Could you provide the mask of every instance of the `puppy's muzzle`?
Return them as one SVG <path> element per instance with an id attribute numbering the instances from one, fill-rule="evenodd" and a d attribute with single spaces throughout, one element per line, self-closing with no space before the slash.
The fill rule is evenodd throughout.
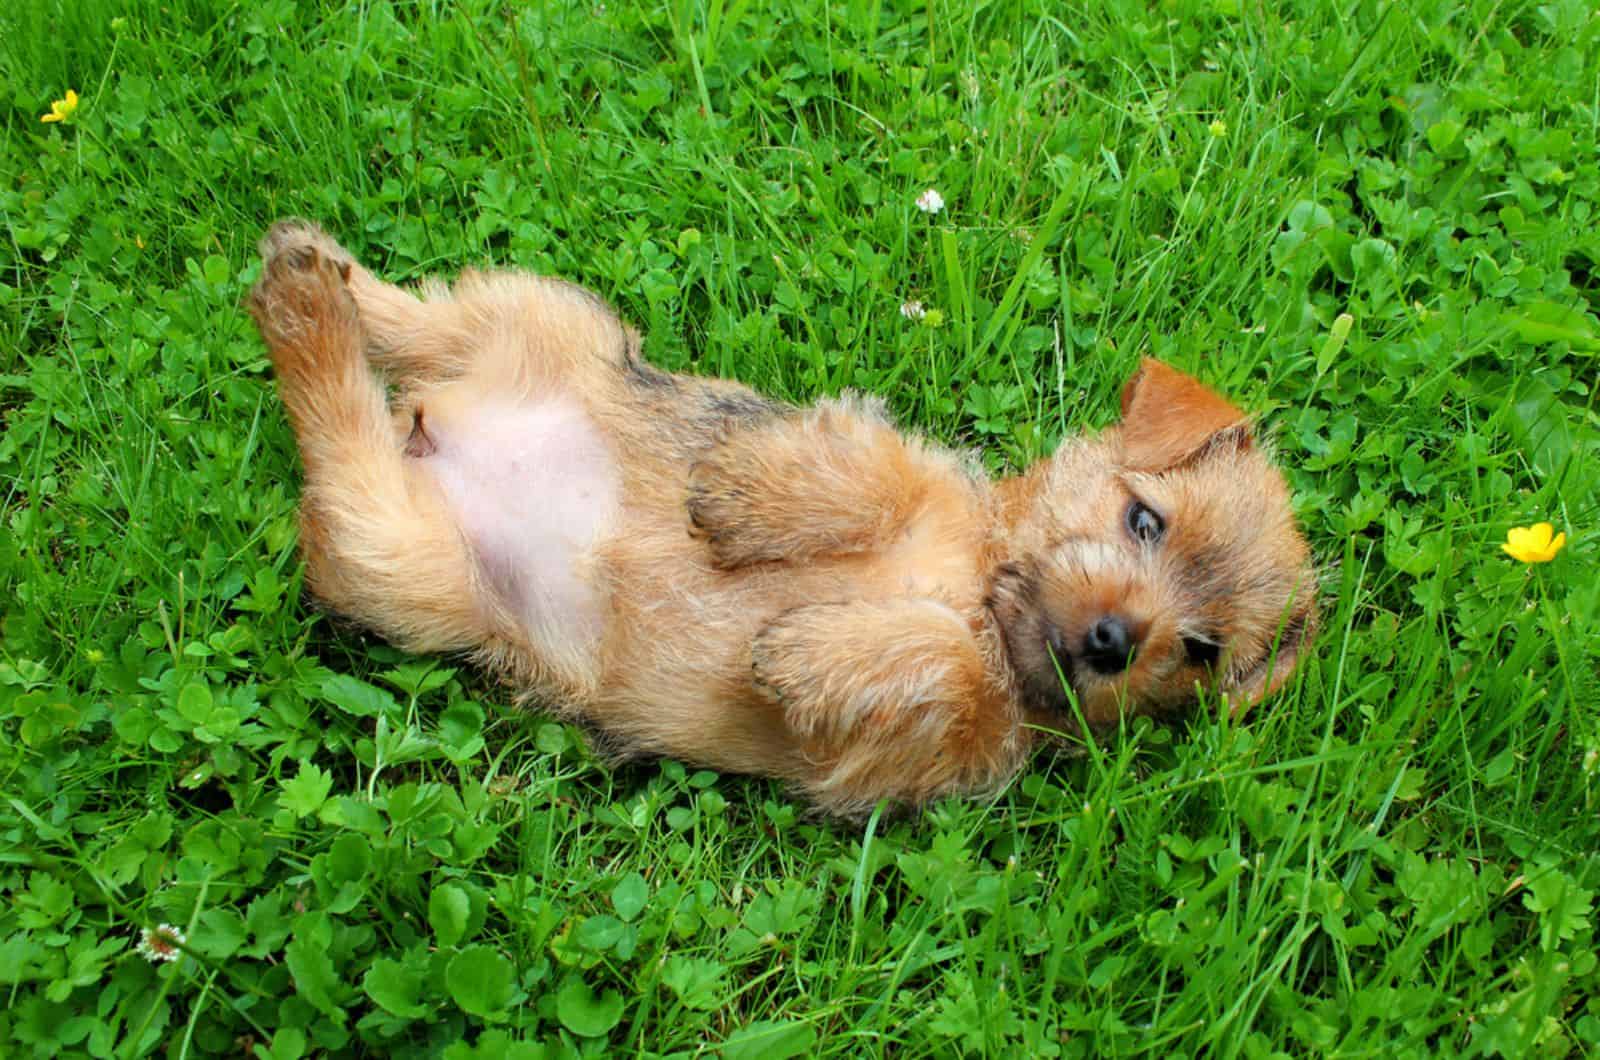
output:
<path id="1" fill-rule="evenodd" d="M 1101 617 L 1089 629 L 1083 639 L 1081 657 L 1096 673 L 1106 676 L 1122 673 L 1129 667 L 1138 648 L 1138 639 L 1128 623 L 1120 616 L 1114 614 Z"/>

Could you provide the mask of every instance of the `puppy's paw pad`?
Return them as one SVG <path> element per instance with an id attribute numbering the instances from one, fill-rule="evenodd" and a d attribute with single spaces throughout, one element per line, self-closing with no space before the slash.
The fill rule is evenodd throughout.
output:
<path id="1" fill-rule="evenodd" d="M 354 264 L 347 254 L 317 227 L 301 220 L 276 223 L 262 240 L 263 267 L 261 277 L 249 295 L 247 303 L 282 375 L 314 370 L 330 351 L 360 348 L 340 338 L 360 328 L 355 303 L 346 281 Z M 311 341 L 317 337 L 333 341 Z"/>
<path id="2" fill-rule="evenodd" d="M 753 685 L 772 701 L 781 704 L 785 697 L 784 691 L 783 660 L 788 647 L 785 642 L 787 638 L 781 615 L 757 634 L 751 644 L 751 674 Z"/>
<path id="3" fill-rule="evenodd" d="M 728 476 L 713 461 L 699 461 L 691 467 L 685 501 L 689 536 L 706 543 L 712 565 L 727 571 L 749 564 L 783 558 L 761 547 L 759 536 L 749 531 L 747 523 L 748 492 L 744 487 L 728 482 Z"/>
<path id="4" fill-rule="evenodd" d="M 751 672 L 752 685 L 763 698 L 776 705 L 782 706 L 785 698 L 782 687 L 772 678 L 768 661 L 764 657 L 757 656 L 752 659 Z"/>
<path id="5" fill-rule="evenodd" d="M 262 238 L 259 247 L 265 266 L 265 275 L 304 273 L 318 271 L 329 273 L 342 282 L 347 281 L 354 264 L 353 258 L 339 244 L 313 223 L 299 219 L 287 219 L 275 223 Z"/>
<path id="6" fill-rule="evenodd" d="M 265 273 L 250 294 L 249 308 L 269 340 L 273 331 L 296 332 L 309 327 L 341 326 L 354 320 L 353 300 L 333 267 L 313 251 L 287 253 Z"/>
<path id="7" fill-rule="evenodd" d="M 691 493 L 686 503 L 689 522 L 688 532 L 691 537 L 706 542 L 711 548 L 714 561 L 721 565 L 725 558 L 725 541 L 729 527 L 719 513 L 719 505 L 714 497 Z"/>
<path id="8" fill-rule="evenodd" d="M 807 623 L 819 608 L 812 607 L 784 613 L 773 620 L 756 635 L 751 646 L 751 674 L 753 686 L 767 701 L 781 709 L 790 728 L 804 738 L 839 738 L 846 734 L 829 693 L 828 665 L 824 658 L 828 646 L 819 642 Z"/>

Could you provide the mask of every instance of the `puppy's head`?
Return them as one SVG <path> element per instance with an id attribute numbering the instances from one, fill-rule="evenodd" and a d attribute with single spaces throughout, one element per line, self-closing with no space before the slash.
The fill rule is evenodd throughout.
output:
<path id="1" fill-rule="evenodd" d="M 1258 447 L 1245 414 L 1196 380 L 1160 362 L 1147 359 L 1123 390 L 1121 422 L 1098 438 L 1071 442 L 1019 482 L 1008 558 L 995 573 L 989 602 L 1005 641 L 1021 695 L 1041 721 L 1071 724 L 1066 680 L 1091 726 L 1113 722 L 1122 712 L 1169 713 L 1194 701 L 1199 686 L 1227 694 L 1236 711 L 1268 695 L 1286 680 L 1310 642 L 1315 627 L 1315 573 L 1292 513 L 1285 481 Z"/>

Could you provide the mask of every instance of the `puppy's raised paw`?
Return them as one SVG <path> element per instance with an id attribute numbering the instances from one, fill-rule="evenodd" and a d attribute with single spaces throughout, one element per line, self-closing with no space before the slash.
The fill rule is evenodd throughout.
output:
<path id="1" fill-rule="evenodd" d="M 765 416 L 728 430 L 689 468 L 686 502 L 690 535 L 707 543 L 711 564 L 725 571 L 763 563 L 804 563 L 818 556 L 858 552 L 873 545 L 900 516 L 898 495 L 850 503 L 850 494 L 867 476 L 861 464 L 874 462 L 888 427 L 866 406 L 830 404 L 802 413 Z M 891 441 L 887 455 L 891 464 L 899 451 Z"/>
<path id="2" fill-rule="evenodd" d="M 247 302 L 268 347 L 280 376 L 289 377 L 316 371 L 331 352 L 356 349 L 346 340 L 359 329 L 356 307 L 347 284 L 353 263 L 346 252 L 312 224 L 294 220 L 277 222 L 260 242 L 264 269 Z"/>
<path id="3" fill-rule="evenodd" d="M 783 708 L 790 727 L 804 738 L 835 742 L 873 732 L 872 738 L 910 738 L 931 747 L 966 709 L 981 685 L 982 662 L 970 649 L 970 630 L 960 613 L 932 600 L 831 602 L 794 608 L 775 617 L 752 639 L 752 677 L 757 689 Z"/>
<path id="4" fill-rule="evenodd" d="M 263 236 L 257 247 L 269 272 L 277 267 L 299 272 L 313 267 L 318 259 L 326 259 L 338 272 L 342 280 L 347 280 L 354 265 L 354 259 L 349 253 L 318 226 L 312 222 L 297 218 L 287 218 L 275 222 Z"/>
<path id="5" fill-rule="evenodd" d="M 809 737 L 837 737 L 840 720 L 825 709 L 827 670 L 817 670 L 817 649 L 824 646 L 825 635 L 817 624 L 826 622 L 828 605 L 814 605 L 795 609 L 777 616 L 760 631 L 751 643 L 751 678 L 756 689 L 772 703 L 783 708 L 790 724 L 795 730 Z"/>
<path id="6" fill-rule="evenodd" d="M 751 564 L 784 559 L 781 543 L 751 524 L 752 491 L 760 492 L 752 483 L 743 482 L 738 468 L 725 458 L 731 455 L 721 444 L 706 457 L 692 465 L 689 472 L 686 503 L 690 535 L 706 543 L 713 566 L 728 571 Z"/>

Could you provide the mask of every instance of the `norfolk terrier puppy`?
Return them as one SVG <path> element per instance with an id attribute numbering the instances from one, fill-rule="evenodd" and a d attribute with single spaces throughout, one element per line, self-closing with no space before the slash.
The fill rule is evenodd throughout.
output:
<path id="1" fill-rule="evenodd" d="M 1255 442 L 1246 415 L 1190 376 L 1148 359 L 1123 389 L 1121 422 L 1096 437 L 1072 440 L 1023 474 L 993 482 L 963 456 L 895 429 L 877 403 L 848 397 L 792 408 L 730 381 L 666 374 L 642 359 L 639 336 L 593 294 L 565 282 L 518 273 L 467 273 L 451 288 L 426 283 L 416 294 L 378 280 L 313 224 L 282 221 L 262 240 L 263 272 L 249 304 L 270 352 L 304 465 L 300 536 L 309 589 L 327 607 L 413 652 L 465 652 L 542 705 L 597 730 L 609 752 L 666 755 L 725 771 L 780 777 L 832 814 L 992 788 L 1016 772 L 1042 733 L 1109 724 L 1125 713 L 1172 714 L 1208 690 L 1245 705 L 1280 687 L 1309 646 L 1314 626 L 1314 573 L 1281 476 Z"/>

